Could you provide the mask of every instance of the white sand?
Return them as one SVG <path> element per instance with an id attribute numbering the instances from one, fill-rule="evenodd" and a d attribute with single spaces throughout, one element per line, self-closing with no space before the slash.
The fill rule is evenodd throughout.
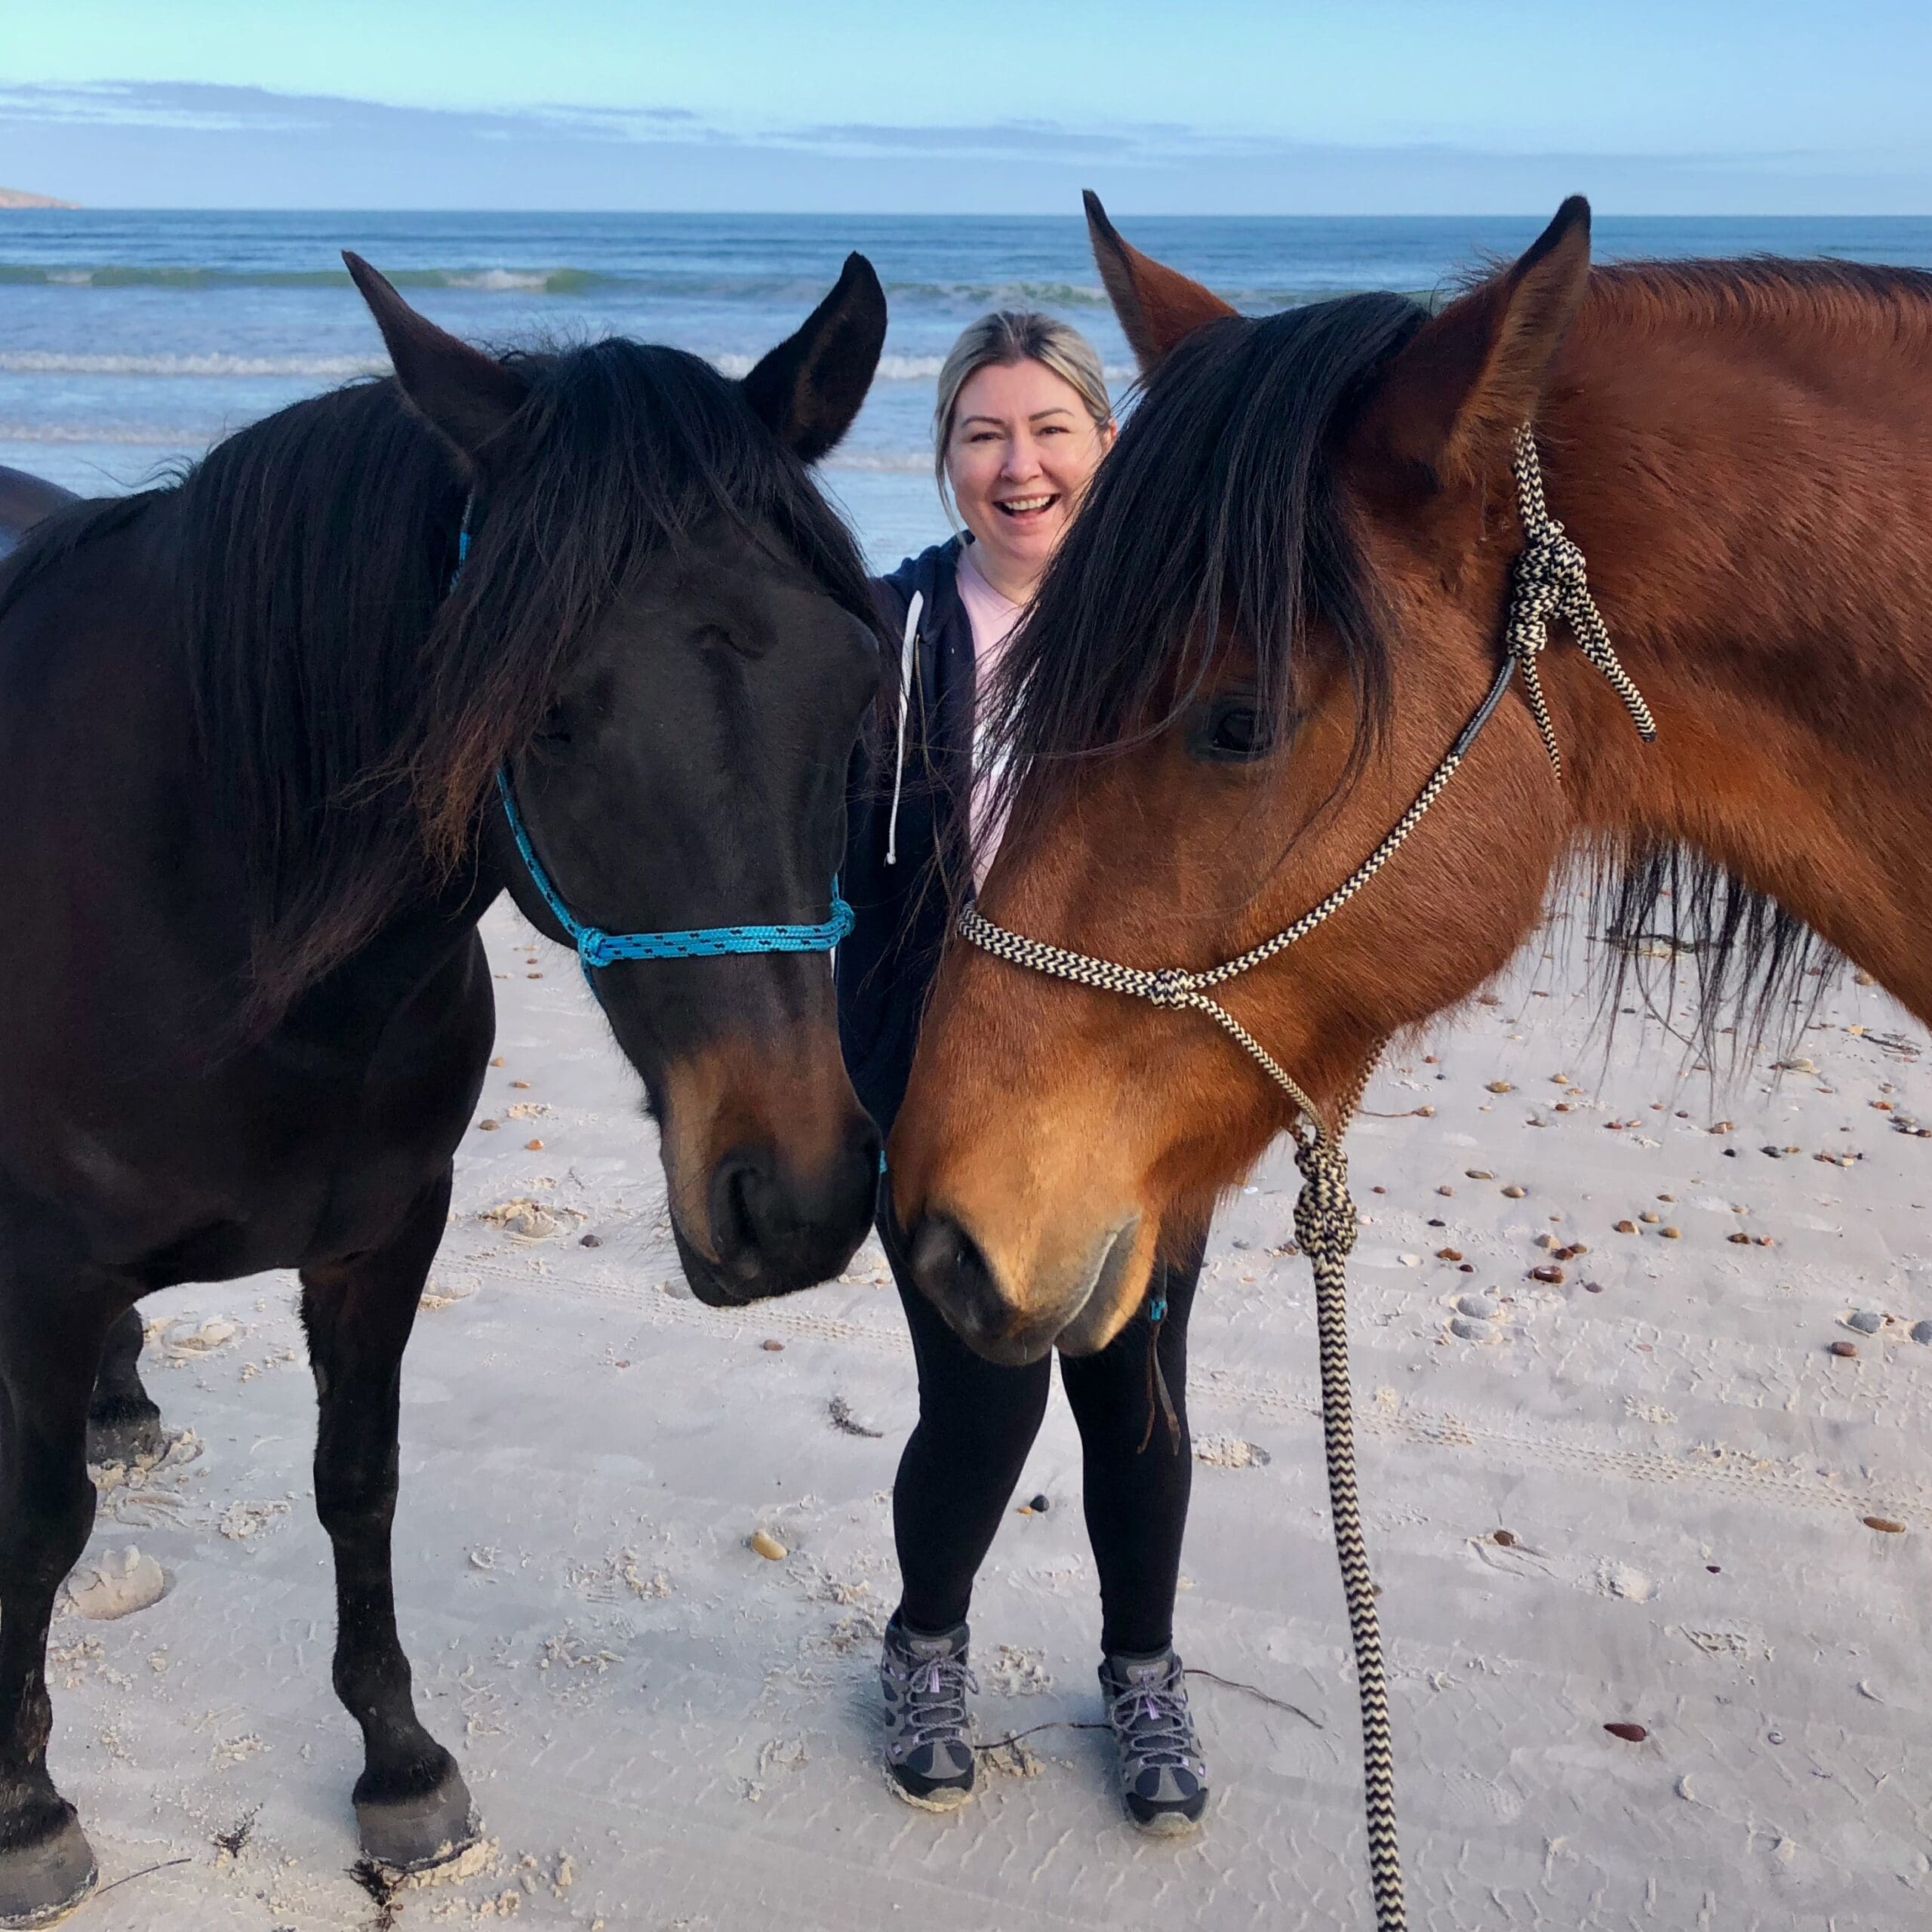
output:
<path id="1" fill-rule="evenodd" d="M 1932 1922 L 1932 1730 L 1920 1651 L 1932 1595 L 1932 1350 L 1907 1333 L 1932 1312 L 1932 1143 L 1892 1132 L 1874 1099 L 1932 1111 L 1920 1035 L 1877 992 L 1846 985 L 1801 1048 L 1819 1073 L 1749 1077 L 1717 1102 L 1737 1131 L 1714 1137 L 1707 1083 L 1632 1022 L 1607 1066 L 1572 975 L 1534 954 L 1501 999 L 1386 1069 L 1368 1104 L 1435 1115 L 1363 1121 L 1351 1142 L 1365 1227 L 1353 1271 L 1363 1484 L 1389 1644 L 1411 1922 L 1433 1927 L 1900 1932 Z M 1208 1928 L 1366 1927 L 1356 1722 L 1321 1473 L 1309 1281 L 1289 1240 L 1293 1170 L 1277 1158 L 1220 1223 L 1195 1327 L 1194 1417 L 1203 1441 L 1178 1632 L 1186 1660 L 1299 1706 L 1321 1726 L 1201 1678 L 1193 1692 L 1219 1790 L 1206 1834 L 1180 1849 L 1140 1842 L 1119 1820 L 1094 1732 L 1050 1728 L 962 1814 L 940 1820 L 894 1802 L 874 1762 L 872 1667 L 894 1588 L 887 1493 L 915 1398 L 900 1312 L 873 1248 L 838 1284 L 737 1317 L 705 1310 L 677 1280 L 652 1136 L 569 960 L 495 915 L 503 1056 L 458 1174 L 457 1206 L 406 1374 L 398 1595 L 426 1720 L 460 1756 L 496 1845 L 486 1870 L 398 1901 L 398 1924 L 629 1928 Z M 146 1371 L 171 1427 L 194 1429 L 203 1453 L 106 1493 L 89 1564 L 137 1548 L 170 1577 L 168 1595 L 118 1621 L 56 1623 L 54 1765 L 115 1882 L 72 1922 L 93 1932 L 318 1932 L 377 1922 L 350 1878 L 357 1738 L 328 1687 L 331 1586 L 309 1494 L 313 1401 L 287 1277 L 158 1297 Z M 1094 1577 L 1078 1520 L 1077 1440 L 1057 1402 L 1021 1485 L 1052 1511 L 1008 1519 L 975 1604 L 984 1734 L 1096 1716 Z M 1588 1244 L 1557 1285 L 1529 1281 L 1540 1232 Z M 1450 1333 L 1455 1299 L 1481 1293 L 1498 1312 L 1472 1340 Z M 1682 1235 L 1611 1232 L 1651 1208 Z M 763 1528 L 789 1550 L 774 1563 L 746 1546 Z M 212 1840 L 254 1815 L 238 1857 Z M 1888 1318 L 1872 1336 L 1844 1325 L 1860 1309 Z"/>

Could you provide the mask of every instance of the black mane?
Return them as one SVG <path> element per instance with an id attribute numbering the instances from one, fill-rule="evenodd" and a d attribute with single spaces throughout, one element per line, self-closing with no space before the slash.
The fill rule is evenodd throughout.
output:
<path id="1" fill-rule="evenodd" d="M 1327 455 L 1340 417 L 1374 374 L 1427 318 L 1423 306 L 1399 295 L 1349 296 L 1259 319 L 1229 317 L 1192 333 L 1161 364 L 1104 463 L 1005 658 L 992 728 L 1006 759 L 1003 783 L 1011 805 L 1029 768 L 1073 760 L 1157 733 L 1196 690 L 1230 634 L 1252 648 L 1262 706 L 1282 712 L 1294 703 L 1296 650 L 1309 615 L 1318 613 L 1334 629 L 1371 733 L 1387 721 L 1389 661 L 1371 586 L 1346 528 Z"/>
<path id="2" fill-rule="evenodd" d="M 468 852 L 493 771 L 538 725 L 573 648 L 587 638 L 645 558 L 718 517 L 768 521 L 833 598 L 870 626 L 874 620 L 863 568 L 850 534 L 729 380 L 684 352 L 615 339 L 567 351 L 508 357 L 531 381 L 530 398 L 490 451 L 466 565 L 451 589 L 468 485 L 454 454 L 386 379 L 355 385 L 290 407 L 222 442 L 171 489 L 54 518 L 11 561 L 9 595 L 95 531 L 154 506 L 173 517 L 178 626 L 217 820 L 245 857 L 252 943 L 251 1020 L 266 1020 L 361 944 L 403 899 L 445 878 Z"/>

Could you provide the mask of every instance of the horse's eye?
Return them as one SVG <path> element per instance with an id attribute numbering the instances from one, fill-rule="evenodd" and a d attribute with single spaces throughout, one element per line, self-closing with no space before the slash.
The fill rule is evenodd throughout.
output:
<path id="1" fill-rule="evenodd" d="M 1250 762 L 1265 755 L 1272 746 L 1272 734 L 1252 695 L 1230 694 L 1211 700 L 1204 708 L 1190 735 L 1189 752 L 1198 760 L 1224 762 Z"/>
<path id="2" fill-rule="evenodd" d="M 544 713 L 533 734 L 533 742 L 537 745 L 550 747 L 568 746 L 571 742 L 571 734 L 568 718 L 561 705 L 553 705 Z"/>

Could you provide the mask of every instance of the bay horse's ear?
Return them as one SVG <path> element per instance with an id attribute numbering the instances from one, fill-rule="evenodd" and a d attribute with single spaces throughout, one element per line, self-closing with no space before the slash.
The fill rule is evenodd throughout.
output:
<path id="1" fill-rule="evenodd" d="M 355 285 L 372 312 L 389 353 L 398 386 L 411 405 L 466 458 L 471 458 L 506 424 L 528 395 L 528 383 L 514 369 L 438 328 L 409 306 L 385 278 L 354 252 L 343 251 L 343 259 Z"/>
<path id="2" fill-rule="evenodd" d="M 795 334 L 768 352 L 743 380 L 742 389 L 755 412 L 803 462 L 816 463 L 838 445 L 859 412 L 875 374 L 886 331 L 887 309 L 884 293 L 869 260 L 857 252 L 848 255 L 839 280 Z"/>
<path id="3" fill-rule="evenodd" d="M 1181 339 L 1204 323 L 1238 312 L 1195 281 L 1152 260 L 1127 243 L 1113 226 L 1097 195 L 1088 189 L 1082 192 L 1091 244 L 1101 277 L 1121 327 L 1143 374 L 1149 374 Z"/>
<path id="4" fill-rule="evenodd" d="M 1584 197 L 1567 198 L 1542 235 L 1512 266 L 1450 304 L 1420 329 L 1393 362 L 1365 411 L 1362 430 L 1386 453 L 1426 472 L 1434 484 L 1477 473 L 1493 457 L 1507 451 L 1516 431 L 1534 417 L 1557 350 L 1584 294 L 1589 269 L 1590 209 Z"/>

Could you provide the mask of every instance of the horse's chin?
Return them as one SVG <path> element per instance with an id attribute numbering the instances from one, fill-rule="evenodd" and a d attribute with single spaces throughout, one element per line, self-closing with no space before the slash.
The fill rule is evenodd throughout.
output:
<path id="1" fill-rule="evenodd" d="M 682 1271 L 695 1298 L 707 1306 L 720 1309 L 744 1307 L 763 1297 L 732 1281 L 718 1263 L 703 1254 L 687 1236 L 673 1214 L 672 1232 Z"/>
<path id="2" fill-rule="evenodd" d="M 1110 1344 L 1124 1328 L 1146 1297 L 1149 1272 L 1135 1227 L 1131 1225 L 1115 1238 L 1084 1302 L 1056 1337 L 1054 1346 L 1061 1354 L 1076 1357 L 1097 1353 Z"/>

